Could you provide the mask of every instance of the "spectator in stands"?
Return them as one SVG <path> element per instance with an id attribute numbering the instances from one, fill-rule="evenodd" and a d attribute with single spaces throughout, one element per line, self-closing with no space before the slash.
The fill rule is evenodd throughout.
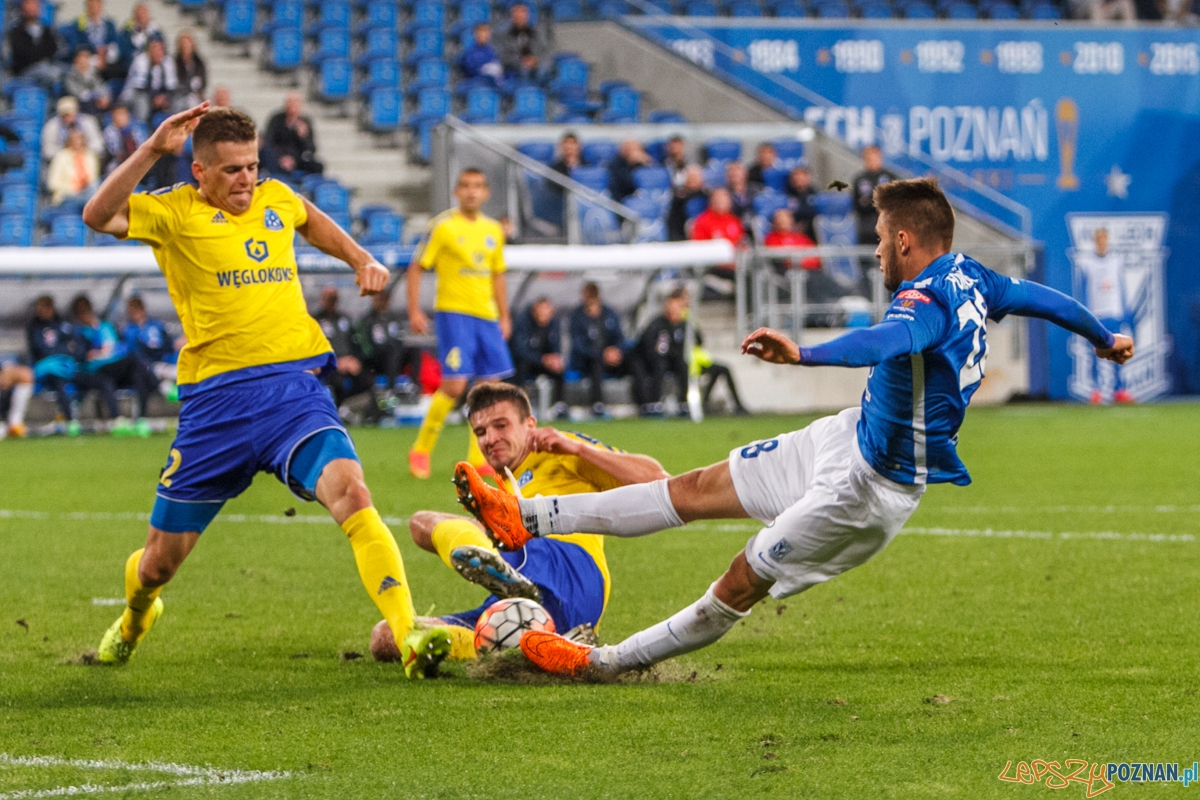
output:
<path id="1" fill-rule="evenodd" d="M 749 231 L 749 221 L 754 214 L 753 203 L 754 194 L 748 183 L 746 167 L 737 162 L 731 162 L 726 165 L 725 171 L 726 185 L 731 199 L 731 212 L 741 220 L 745 229 Z"/>
<path id="2" fill-rule="evenodd" d="M 64 94 L 74 97 L 79 103 L 81 111 L 88 114 L 101 113 L 108 109 L 111 102 L 111 95 L 108 85 L 100 76 L 94 65 L 95 55 L 88 45 L 77 50 L 74 56 L 71 68 L 67 71 L 63 79 L 63 88 Z"/>
<path id="3" fill-rule="evenodd" d="M 857 224 L 857 238 L 859 244 L 877 244 L 879 239 L 875 232 L 875 227 L 878 217 L 878 212 L 874 205 L 873 198 L 874 189 L 878 186 L 897 179 L 895 174 L 884 167 L 882 152 L 878 146 L 870 145 L 862 149 L 863 170 L 856 174 L 851 181 L 851 189 Z"/>
<path id="4" fill-rule="evenodd" d="M 132 155 L 148 136 L 146 128 L 140 122 L 134 121 L 125 106 L 119 104 L 113 107 L 109 124 L 104 128 L 103 135 L 107 160 L 106 173 L 110 172 Z"/>
<path id="5" fill-rule="evenodd" d="M 34 315 L 26 325 L 27 348 L 34 372 L 43 389 L 54 392 L 61 419 L 68 422 L 67 431 L 72 434 L 79 433 L 78 404 L 72 401 L 81 393 L 96 388 L 111 395 L 112 389 L 110 384 L 79 369 L 79 360 L 85 356 L 84 345 L 71 322 L 60 317 L 51 296 L 43 294 L 35 302 Z M 115 396 L 112 401 L 115 407 Z"/>
<path id="6" fill-rule="evenodd" d="M 745 237 L 745 229 L 741 220 L 734 214 L 730 192 L 726 189 L 716 189 L 710 195 L 708 208 L 696 217 L 692 225 L 691 239 L 698 240 L 727 239 L 736 246 L 741 244 Z"/>
<path id="7" fill-rule="evenodd" d="M 565 365 L 562 353 L 561 331 L 555 308 L 548 298 L 540 297 L 515 319 L 513 333 L 509 343 L 515 371 L 514 382 L 521 387 L 542 375 L 548 377 L 553 385 L 551 401 L 554 407 L 551 417 L 560 416 L 566 409 L 562 402 L 563 394 Z"/>
<path id="8" fill-rule="evenodd" d="M 182 336 L 176 341 L 169 334 L 164 323 L 160 320 L 149 317 L 141 297 L 135 296 L 128 299 L 126 305 L 126 323 L 121 332 L 121 337 L 126 349 L 142 362 L 143 366 L 150 371 L 158 382 L 158 388 L 165 398 L 173 402 L 178 398 L 176 383 L 178 352 L 186 340 Z"/>
<path id="9" fill-rule="evenodd" d="M 644 149 L 640 141 L 630 138 L 622 142 L 619 148 L 617 156 L 612 159 L 608 166 L 609 176 L 609 188 L 610 194 L 615 201 L 619 202 L 633 193 L 638 189 L 634 176 L 634 171 L 641 167 L 653 165 L 653 161 Z"/>
<path id="10" fill-rule="evenodd" d="M 498 86 L 504 76 L 504 69 L 496 50 L 492 43 L 492 32 L 489 23 L 478 23 L 473 30 L 473 43 L 462 51 L 458 59 L 458 66 L 464 78 L 483 78 Z"/>
<path id="11" fill-rule="evenodd" d="M 1141 21 L 1162 21 L 1164 17 L 1162 4 L 1160 6 L 1160 0 L 1133 0 L 1136 11 L 1137 19 Z"/>
<path id="12" fill-rule="evenodd" d="M 602 304 L 596 283 L 589 282 L 582 289 L 582 305 L 572 312 L 569 319 L 569 329 L 571 340 L 571 368 L 590 379 L 589 402 L 594 416 L 604 416 L 607 412 L 602 399 L 602 381 L 604 377 L 619 377 L 628 373 L 623 350 L 624 340 L 619 317 L 615 311 Z M 640 398 L 640 387 L 635 387 L 636 398 Z"/>
<path id="13" fill-rule="evenodd" d="M 181 93 L 174 60 L 167 57 L 165 45 L 161 38 L 154 38 L 149 41 L 144 52 L 137 55 L 132 61 L 120 100 L 128 107 L 135 118 L 148 123 L 154 113 L 172 113 L 181 107 L 183 97 Z"/>
<path id="14" fill-rule="evenodd" d="M 14 75 L 36 81 L 41 86 L 49 90 L 62 78 L 63 66 L 55 62 L 60 43 L 53 26 L 42 24 L 42 8 L 40 0 L 22 0 L 20 6 L 20 19 L 8 30 L 7 39 L 11 61 L 11 70 Z"/>
<path id="15" fill-rule="evenodd" d="M 176 39 L 175 69 L 180 90 L 183 95 L 180 104 L 185 107 L 192 107 L 202 102 L 206 94 L 207 86 L 207 74 L 206 61 L 197 53 L 193 34 L 183 31 Z"/>
<path id="16" fill-rule="evenodd" d="M 663 167 L 667 169 L 670 175 L 672 187 L 677 188 L 682 187 L 685 180 L 686 171 L 689 164 L 686 154 L 686 144 L 682 136 L 676 135 L 668 139 L 664 147 Z"/>
<path id="17" fill-rule="evenodd" d="M 1096 21 L 1111 20 L 1119 20 L 1132 21 L 1138 19 L 1138 10 L 1132 0 L 1070 0 L 1069 4 L 1071 17 Z"/>
<path id="18" fill-rule="evenodd" d="M 88 148 L 86 140 L 82 132 L 76 128 L 68 133 L 67 146 L 61 150 L 51 159 L 47 174 L 46 185 L 51 194 L 51 203 L 57 205 L 68 199 L 84 202 L 93 195 L 99 184 L 100 172 L 100 162 L 99 155 Z"/>
<path id="19" fill-rule="evenodd" d="M 688 239 L 687 227 L 689 220 L 695 217 L 708 205 L 708 195 L 704 186 L 704 172 L 698 165 L 690 165 L 686 170 L 683 185 L 675 189 L 668 211 L 667 220 L 668 239 L 672 241 L 680 241 Z"/>
<path id="20" fill-rule="evenodd" d="M 330 343 L 337 361 L 337 369 L 326 376 L 325 380 L 333 395 L 335 403 L 339 407 L 350 398 L 371 390 L 374 385 L 374 376 L 364 366 L 357 332 L 351 319 L 339 309 L 339 294 L 336 287 L 328 286 L 321 291 L 319 311 L 313 315 Z"/>
<path id="21" fill-rule="evenodd" d="M 529 8 L 525 2 L 517 2 L 511 6 L 509 22 L 501 32 L 496 43 L 497 50 L 506 74 L 521 78 L 537 78 L 544 74 L 550 57 L 550 47 L 546 33 L 536 25 L 531 24 Z"/>
<path id="22" fill-rule="evenodd" d="M 224 86 L 219 86 L 214 89 L 211 101 L 211 108 L 225 108 L 232 107 L 232 102 L 231 93 L 228 87 Z"/>
<path id="23" fill-rule="evenodd" d="M 316 143 L 311 119 L 302 113 L 303 108 L 302 97 L 299 91 L 290 91 L 285 96 L 284 108 L 270 118 L 262 143 L 262 160 L 269 171 L 296 172 L 307 174 L 323 174 L 323 165 L 316 157 Z"/>
<path id="24" fill-rule="evenodd" d="M 103 0 L 85 0 L 85 11 L 72 23 L 63 28 L 65 48 L 68 53 L 73 53 L 83 46 L 90 46 L 97 54 L 97 65 L 102 77 L 106 79 L 120 79 L 124 76 L 119 64 L 120 58 L 120 46 L 116 25 L 110 18 L 103 16 Z"/>
<path id="25" fill-rule="evenodd" d="M 387 377 L 389 387 L 394 387 L 405 375 L 414 384 L 419 384 L 422 355 L 420 348 L 410 346 L 405 342 L 406 317 L 401 311 L 391 309 L 391 292 L 380 292 L 372 297 L 371 308 L 357 323 L 357 339 L 364 367 L 376 375 L 383 375 Z"/>
<path id="26" fill-rule="evenodd" d="M 816 192 L 811 183 L 811 175 L 806 166 L 798 166 L 789 171 L 788 182 L 786 192 L 788 204 L 787 208 L 791 212 L 796 228 L 810 239 L 815 240 L 815 218 L 818 213 L 816 203 Z"/>
<path id="27" fill-rule="evenodd" d="M 150 394 L 155 390 L 157 382 L 150 371 L 125 345 L 110 322 L 99 319 L 87 295 L 81 294 L 75 297 L 71 306 L 77 333 L 85 343 L 86 353 L 81 362 L 81 371 L 88 373 L 101 382 L 101 393 L 109 418 L 114 421 L 114 434 L 129 428 L 129 421 L 119 414 L 113 389 L 134 389 L 137 399 L 132 416 L 137 419 L 144 413 Z"/>
<path id="28" fill-rule="evenodd" d="M 681 414 L 687 414 L 688 363 L 685 346 L 686 328 L 687 291 L 681 287 L 672 291 L 664 302 L 662 314 L 652 320 L 643 331 L 629 355 L 630 369 L 639 388 L 635 393 L 641 400 L 641 413 L 645 415 L 658 415 L 662 414 L 663 380 L 667 373 L 674 376 L 676 396 Z"/>
<path id="29" fill-rule="evenodd" d="M 163 38 L 162 31 L 153 19 L 147 6 L 140 3 L 134 7 L 130 18 L 122 28 L 119 34 L 120 55 L 112 77 L 124 79 L 130 70 L 134 59 L 146 50 L 150 40 Z"/>
<path id="30" fill-rule="evenodd" d="M 814 240 L 796 226 L 793 216 L 790 210 L 786 208 L 781 208 L 776 210 L 772 216 L 772 229 L 764 238 L 763 244 L 768 247 L 810 247 L 815 246 Z M 808 257 L 800 261 L 800 266 L 805 269 L 812 270 L 820 270 L 822 261 L 816 257 Z M 794 260 L 790 259 L 783 263 L 788 268 L 794 268 L 796 264 Z"/>
<path id="31" fill-rule="evenodd" d="M 770 142 L 764 142 L 758 146 L 755 160 L 748 170 L 747 178 L 749 183 L 755 192 L 760 191 L 766 187 L 765 172 L 778 167 L 778 158 L 776 149 Z"/>
<path id="32" fill-rule="evenodd" d="M 43 158 L 48 161 L 66 146 L 67 138 L 71 130 L 78 130 L 83 133 L 88 149 L 98 153 L 104 151 L 104 140 L 99 124 L 93 116 L 79 113 L 79 103 L 75 98 L 68 96 L 58 99 L 56 106 L 56 115 L 46 122 L 41 132 L 41 146 Z"/>
<path id="33" fill-rule="evenodd" d="M 561 138 L 559 144 L 559 157 L 551 164 L 551 168 L 564 175 L 569 176 L 572 169 L 583 165 L 581 154 L 582 150 L 580 142 L 576 134 L 572 132 L 567 132 Z M 554 188 L 561 190 L 554 184 Z"/>

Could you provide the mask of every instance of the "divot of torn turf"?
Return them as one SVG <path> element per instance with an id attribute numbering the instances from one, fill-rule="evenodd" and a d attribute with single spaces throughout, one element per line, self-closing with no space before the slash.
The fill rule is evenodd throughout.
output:
<path id="1" fill-rule="evenodd" d="M 465 669 L 467 677 L 481 681 L 536 686 L 570 684 L 599 684 L 604 685 L 629 684 L 697 682 L 697 671 L 676 662 L 666 662 L 641 670 L 633 670 L 617 674 L 595 667 L 590 667 L 575 676 L 553 674 L 542 671 L 528 660 L 519 649 L 514 648 L 492 655 L 485 655 L 476 661 L 467 663 Z"/>

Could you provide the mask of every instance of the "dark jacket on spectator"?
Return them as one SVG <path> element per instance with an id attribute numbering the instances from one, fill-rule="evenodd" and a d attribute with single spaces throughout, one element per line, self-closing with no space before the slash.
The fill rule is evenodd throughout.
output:
<path id="1" fill-rule="evenodd" d="M 879 215 L 873 203 L 873 191 L 877 186 L 897 179 L 896 174 L 885 168 L 877 171 L 861 171 L 853 177 L 851 189 L 857 221 L 858 243 L 863 244 L 878 244 L 878 238 L 874 230 Z"/>
<path id="2" fill-rule="evenodd" d="M 87 354 L 75 327 L 71 322 L 58 317 L 48 321 L 43 320 L 35 316 L 26 326 L 27 344 L 31 363 L 36 364 L 47 357 L 64 355 L 78 360 Z"/>
<path id="3" fill-rule="evenodd" d="M 543 355 L 562 354 L 560 322 L 558 317 L 552 318 L 547 325 L 541 326 L 536 323 L 531 306 L 515 320 L 510 345 L 514 361 L 540 365 Z"/>
<path id="4" fill-rule="evenodd" d="M 202 97 L 206 94 L 207 82 L 207 73 L 205 61 L 198 54 L 194 54 L 190 65 L 182 60 L 178 55 L 174 56 L 176 64 L 176 73 L 179 87 L 182 91 Z"/>
<path id="5" fill-rule="evenodd" d="M 608 167 L 609 175 L 609 188 L 612 198 L 618 202 L 632 194 L 638 189 L 634 177 L 634 171 L 644 165 L 640 163 L 631 163 L 619 154 L 611 160 Z"/>
<path id="6" fill-rule="evenodd" d="M 788 208 L 791 212 L 798 228 L 809 238 L 816 241 L 814 219 L 818 212 L 815 202 L 816 192 L 810 187 L 802 192 L 789 184 L 787 191 Z"/>
<path id="7" fill-rule="evenodd" d="M 35 63 L 54 60 L 59 48 L 59 39 L 52 26 L 42 25 L 35 26 L 38 34 L 36 38 L 31 34 L 30 29 L 22 20 L 9 29 L 7 38 L 11 55 L 12 70 L 15 75 L 19 75 Z"/>
<path id="8" fill-rule="evenodd" d="M 624 339 L 618 314 L 607 306 L 603 306 L 599 317 L 594 318 L 587 315 L 584 309 L 581 305 L 571 313 L 569 320 L 573 363 L 578 364 L 576 358 L 581 357 L 598 360 L 606 348 L 612 346 L 623 348 Z"/>
<path id="9" fill-rule="evenodd" d="M 681 189 L 675 193 L 670 204 L 667 217 L 667 224 L 668 240 L 673 241 L 683 241 L 688 239 L 687 229 L 688 215 L 688 205 L 693 201 L 705 200 L 701 210 L 707 205 L 707 193 L 702 190 L 691 192 Z"/>
<path id="10" fill-rule="evenodd" d="M 660 315 L 649 323 L 639 338 L 637 346 L 638 355 L 647 363 L 659 357 L 674 362 L 684 360 L 684 347 L 686 320 L 682 318 L 678 323 L 672 324 L 665 315 Z"/>
<path id="11" fill-rule="evenodd" d="M 356 327 L 350 318 L 339 310 L 331 313 L 322 309 L 313 315 L 320 326 L 324 334 L 329 341 L 336 357 L 349 356 L 362 357 L 362 349 L 359 342 Z"/>
<path id="12" fill-rule="evenodd" d="M 300 137 L 294 128 L 287 125 L 286 113 L 281 111 L 272 116 L 268 124 L 262 143 L 265 148 L 270 149 L 275 157 L 292 156 L 299 165 L 316 160 L 316 145 L 311 118 L 304 116 L 299 117 L 306 124 L 308 131 L 307 136 Z"/>
<path id="13" fill-rule="evenodd" d="M 532 55 L 538 59 L 539 68 L 545 67 L 551 54 L 546 35 L 542 28 L 537 25 L 529 25 L 518 29 L 510 23 L 495 35 L 495 47 L 506 73 L 518 73 L 522 71 L 521 59 L 527 55 Z"/>

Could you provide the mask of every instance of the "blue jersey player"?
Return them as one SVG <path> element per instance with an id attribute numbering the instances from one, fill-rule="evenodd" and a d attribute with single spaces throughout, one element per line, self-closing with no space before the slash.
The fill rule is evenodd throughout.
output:
<path id="1" fill-rule="evenodd" d="M 804 429 L 735 449 L 726 461 L 675 478 L 593 494 L 520 500 L 488 489 L 467 466 L 460 464 L 455 476 L 461 500 L 505 547 L 519 547 L 532 538 L 567 530 L 638 536 L 701 519 L 752 517 L 766 523 L 700 600 L 668 619 L 613 646 L 592 648 L 541 632 L 526 632 L 520 645 L 532 662 L 549 671 L 573 674 L 587 667 L 618 671 L 642 667 L 714 643 L 767 594 L 780 598 L 799 593 L 867 561 L 890 542 L 915 510 L 928 483 L 968 484 L 971 478 L 956 452 L 957 434 L 967 406 L 985 373 L 987 321 L 1014 314 L 1047 319 L 1089 340 L 1099 357 L 1123 363 L 1133 356 L 1133 340 L 1108 331 L 1085 307 L 1065 295 L 1041 285 L 1000 275 L 962 254 L 950 252 L 954 228 L 953 210 L 934 180 L 893 181 L 875 188 L 880 243 L 876 251 L 893 302 L 881 323 L 812 348 L 801 348 L 774 330 L 760 329 L 745 339 L 742 351 L 772 363 L 872 367 L 861 406 L 818 420 Z"/>

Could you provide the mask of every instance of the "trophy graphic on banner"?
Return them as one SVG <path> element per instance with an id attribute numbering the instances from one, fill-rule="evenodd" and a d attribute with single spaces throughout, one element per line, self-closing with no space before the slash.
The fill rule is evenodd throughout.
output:
<path id="1" fill-rule="evenodd" d="M 1074 173 L 1077 150 L 1079 119 L 1079 110 L 1077 104 L 1071 98 L 1062 98 L 1055 104 L 1055 115 L 1060 165 L 1060 174 L 1057 179 L 1058 188 L 1065 191 L 1074 191 L 1080 189 L 1080 180 Z"/>

